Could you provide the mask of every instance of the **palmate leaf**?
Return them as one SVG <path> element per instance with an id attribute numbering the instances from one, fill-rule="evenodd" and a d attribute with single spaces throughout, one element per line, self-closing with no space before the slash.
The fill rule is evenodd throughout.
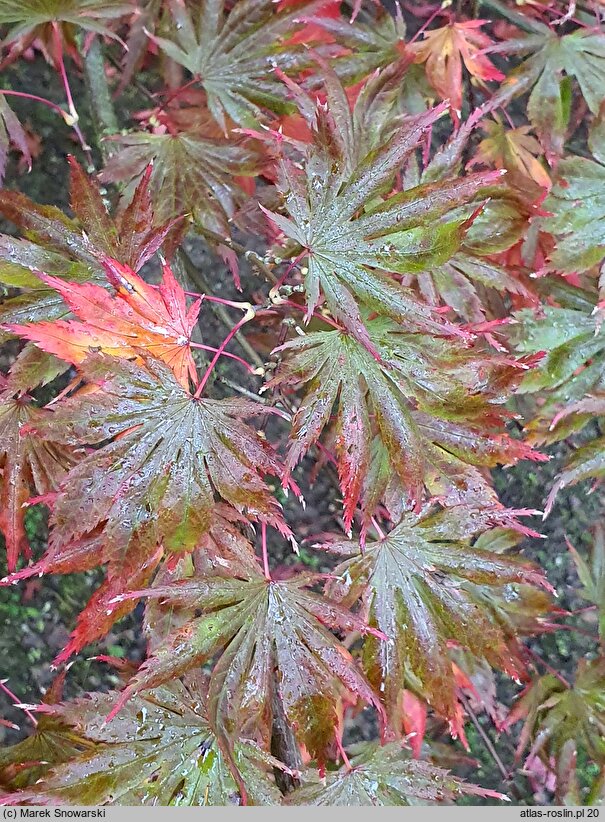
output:
<path id="1" fill-rule="evenodd" d="M 340 770 L 328 772 L 323 779 L 317 778 L 294 791 L 286 800 L 287 805 L 348 806 L 407 806 L 451 803 L 464 795 L 470 795 L 506 799 L 502 794 L 467 783 L 445 770 L 425 761 L 412 759 L 409 752 L 403 749 L 400 744 L 394 742 L 381 747 L 376 743 L 362 743 L 355 746 L 355 755 L 351 757 L 350 766 L 343 766 Z"/>
<path id="2" fill-rule="evenodd" d="M 566 487 L 575 485 L 580 482 L 589 479 L 601 480 L 605 474 L 605 437 L 599 437 L 589 443 L 578 448 L 574 451 L 572 457 L 558 476 L 549 493 L 545 507 L 545 516 L 550 513 L 559 492 Z M 566 409 L 568 414 L 577 413 L 580 417 L 580 424 L 585 423 L 595 416 L 601 417 L 605 415 L 605 395 L 601 395 L 581 401 Z M 564 415 L 560 414 L 561 420 Z"/>
<path id="3" fill-rule="evenodd" d="M 4 324 L 46 321 L 65 315 L 68 310 L 58 291 L 45 284 L 34 272 L 40 272 L 72 282 L 80 283 L 90 281 L 99 285 L 108 285 L 102 263 L 102 258 L 109 257 L 137 271 L 152 257 L 166 239 L 172 225 L 168 223 L 156 225 L 149 193 L 149 168 L 145 174 L 130 201 L 120 200 L 116 216 L 110 216 L 98 188 L 82 170 L 75 160 L 70 159 L 71 206 L 76 219 L 69 218 L 58 208 L 35 203 L 20 193 L 4 190 L 0 192 L 0 214 L 17 225 L 24 235 L 23 239 L 0 234 L 0 284 L 22 290 L 19 295 L 5 299 L 0 306 L 0 322 Z"/>
<path id="4" fill-rule="evenodd" d="M 328 746 L 339 731 L 339 708 L 343 700 L 354 703 L 359 698 L 369 704 L 379 705 L 377 698 L 365 678 L 356 667 L 350 654 L 329 630 L 371 632 L 362 620 L 335 603 L 304 589 L 318 581 L 316 577 L 300 574 L 294 579 L 282 582 L 269 581 L 257 571 L 244 579 L 199 576 L 127 595 L 161 598 L 166 607 L 188 608 L 191 614 L 188 621 L 176 626 L 156 647 L 123 692 L 112 713 L 120 712 L 120 706 L 134 694 L 170 680 L 208 661 L 221 652 L 211 672 L 208 696 L 209 715 L 220 738 L 231 741 L 250 726 L 266 738 L 270 737 L 273 692 L 276 688 L 286 716 L 296 735 L 312 756 L 323 760 Z"/>
<path id="5" fill-rule="evenodd" d="M 406 26 L 399 7 L 396 7 L 394 16 L 382 6 L 374 6 L 369 13 L 366 9 L 361 9 L 361 14 L 353 22 L 342 17 L 314 16 L 311 21 L 329 34 L 343 48 L 344 54 L 338 54 L 332 63 L 334 70 L 345 85 L 352 85 L 367 78 L 376 70 L 402 61 L 404 51 L 403 46 L 406 34 Z M 404 84 L 408 81 L 407 73 L 401 80 Z"/>
<path id="6" fill-rule="evenodd" d="M 211 523 L 215 492 L 235 508 L 288 534 L 276 501 L 259 475 L 281 475 L 279 463 L 267 442 L 242 422 L 243 418 L 267 412 L 263 406 L 249 401 L 196 399 L 176 382 L 170 370 L 159 361 L 147 359 L 144 367 L 98 354 L 81 364 L 81 376 L 103 390 L 78 394 L 54 406 L 43 425 L 34 428 L 40 437 L 56 437 L 74 445 L 111 443 L 90 454 L 66 477 L 54 506 L 52 545 L 65 544 L 92 531 L 105 521 L 104 537 L 109 546 L 123 548 L 134 533 L 146 534 L 169 550 L 189 550 Z M 93 509 L 82 495 L 85 487 L 94 488 L 96 503 Z"/>
<path id="7" fill-rule="evenodd" d="M 2 44 L 13 43 L 20 38 L 25 38 L 30 43 L 45 25 L 54 22 L 71 25 L 108 36 L 115 36 L 104 21 L 116 19 L 132 12 L 133 6 L 124 0 L 23 0 L 3 0 L 0 9 L 0 25 L 10 23 L 11 27 Z"/>
<path id="8" fill-rule="evenodd" d="M 484 52 L 494 42 L 479 29 L 488 21 L 482 20 L 468 20 L 460 22 L 455 21 L 443 27 L 424 31 L 422 40 L 408 46 L 408 50 L 413 54 L 415 63 L 426 63 L 427 76 L 431 84 L 442 98 L 451 101 L 453 119 L 459 123 L 462 107 L 462 63 L 470 74 L 479 81 L 501 81 L 505 76 L 494 66 Z"/>
<path id="9" fill-rule="evenodd" d="M 177 680 L 133 699 L 108 725 L 104 721 L 116 697 L 115 693 L 93 693 L 79 699 L 52 706 L 43 706 L 42 721 L 50 718 L 66 732 L 83 741 L 85 746 L 81 752 L 73 751 L 63 764 L 54 764 L 31 788 L 11 795 L 12 800 L 34 804 L 137 805 L 239 805 L 245 799 L 251 805 L 278 805 L 281 795 L 274 782 L 270 768 L 282 765 L 258 747 L 253 741 L 236 740 L 232 755 L 223 751 L 208 720 L 205 708 L 205 687 L 199 674 L 183 683 Z M 247 791 L 242 798 L 242 780 Z"/>
<path id="10" fill-rule="evenodd" d="M 477 197 L 472 205 L 479 211 L 465 234 L 459 249 L 446 261 L 438 265 L 431 265 L 417 276 L 419 290 L 430 305 L 447 304 L 461 317 L 470 322 L 483 322 L 489 314 L 489 295 L 491 290 L 531 298 L 532 294 L 526 283 L 508 267 L 496 262 L 495 255 L 508 250 L 527 232 L 528 204 L 511 188 L 494 186 L 483 193 L 489 200 Z M 415 181 L 426 183 L 449 179 L 458 173 L 464 151 L 473 127 L 470 119 L 433 158 L 421 176 L 414 174 Z M 467 207 L 454 210 L 449 218 L 463 218 L 469 212 Z M 411 179 L 411 168 L 407 177 Z"/>
<path id="11" fill-rule="evenodd" d="M 559 441 L 586 424 L 587 415 L 569 413 L 561 417 L 560 412 L 582 399 L 587 394 L 598 394 L 604 389 L 603 378 L 605 371 L 605 336 L 597 311 L 597 296 L 594 292 L 552 281 L 550 277 L 547 286 L 551 302 L 556 301 L 557 305 L 546 305 L 539 312 L 526 309 L 512 313 L 515 322 L 511 327 L 511 338 L 517 350 L 525 356 L 531 356 L 541 351 L 546 353 L 539 366 L 526 374 L 518 390 L 523 393 L 543 392 L 544 402 L 540 404 L 526 428 L 533 442 L 550 442 Z M 558 416 L 559 421 L 552 425 Z"/>
<path id="12" fill-rule="evenodd" d="M 457 249 L 468 226 L 467 216 L 446 222 L 448 211 L 473 199 L 481 189 L 495 180 L 499 172 L 491 172 L 443 182 L 418 186 L 382 201 L 381 195 L 390 189 L 396 174 L 417 148 L 423 136 L 445 110 L 444 105 L 407 121 L 362 158 L 356 156 L 355 143 L 360 124 L 350 112 L 344 93 L 332 84 L 327 108 L 316 106 L 312 145 L 307 149 L 302 174 L 292 161 L 284 158 L 281 163 L 279 187 L 285 198 L 284 205 L 287 217 L 274 213 L 267 214 L 305 261 L 304 280 L 308 318 L 316 307 L 322 292 L 329 309 L 355 337 L 371 348 L 357 302 L 361 301 L 370 309 L 415 329 L 441 335 L 464 335 L 457 327 L 443 320 L 385 272 L 404 274 L 418 272 L 448 260 Z"/>
<path id="13" fill-rule="evenodd" d="M 80 373 L 89 384 L 85 390 L 59 403 L 31 425 L 43 442 L 55 440 L 77 446 L 104 444 L 88 454 L 61 482 L 53 506 L 48 555 L 21 576 L 38 572 L 83 570 L 108 562 L 115 570 L 97 594 L 96 609 L 107 608 L 107 600 L 129 588 L 145 585 L 159 558 L 158 546 L 169 552 L 192 551 L 213 523 L 217 496 L 253 520 L 264 521 L 290 536 L 277 503 L 261 475 L 280 475 L 281 470 L 273 449 L 242 419 L 265 411 L 264 407 L 248 401 L 195 399 L 175 379 L 169 368 L 159 361 L 146 360 L 146 366 L 97 354 L 82 363 Z M 70 647 L 70 653 L 82 647 L 91 637 L 84 632 Z M 110 626 L 121 614 L 107 618 L 103 609 L 103 618 Z"/>
<path id="14" fill-rule="evenodd" d="M 367 545 L 362 553 L 358 542 L 333 542 L 323 547 L 342 556 L 349 556 L 333 572 L 336 579 L 328 584 L 329 593 L 349 607 L 360 599 L 370 625 L 384 633 L 391 641 L 377 644 L 372 636 L 366 637 L 363 658 L 368 676 L 381 695 L 394 730 L 401 731 L 401 693 L 408 683 L 439 713 L 448 718 L 453 731 L 460 735 L 463 731 L 456 696 L 456 685 L 448 644 L 460 646 L 491 665 L 519 678 L 524 674 L 521 647 L 513 632 L 505 630 L 482 592 L 494 588 L 500 592 L 517 584 L 550 588 L 541 571 L 530 563 L 471 546 L 470 538 L 494 525 L 515 524 L 515 513 L 500 509 L 459 507 L 437 512 L 426 511 L 417 516 L 408 514 L 382 539 Z"/>
<path id="15" fill-rule="evenodd" d="M 519 738 L 517 753 L 519 758 L 531 743 L 531 754 L 559 757 L 566 742 L 573 740 L 577 748 L 583 748 L 589 756 L 601 764 L 605 763 L 605 659 L 599 658 L 594 660 L 580 659 L 573 686 L 567 689 L 560 680 L 550 674 L 537 679 L 528 686 L 512 709 L 507 718 L 505 727 L 509 728 L 521 719 L 525 722 Z"/>
<path id="16" fill-rule="evenodd" d="M 505 413 L 497 409 L 522 378 L 527 363 L 477 355 L 443 338 L 405 332 L 389 320 L 377 319 L 365 323 L 372 350 L 378 353 L 379 363 L 360 342 L 344 331 L 313 332 L 285 344 L 282 348 L 285 357 L 269 387 L 305 386 L 305 396 L 294 417 L 286 466 L 291 471 L 310 447 L 315 443 L 335 412 L 336 453 L 345 509 L 345 526 L 349 529 L 358 503 L 362 502 L 364 530 L 380 498 L 381 481 L 374 471 L 398 478 L 403 494 L 413 505 L 420 506 L 426 490 L 444 495 L 443 483 L 484 501 L 489 492 L 478 471 L 466 470 L 472 465 L 511 464 L 522 458 L 541 459 L 541 455 L 503 433 Z M 381 453 L 377 460 L 374 437 L 381 443 Z"/>
<path id="17" fill-rule="evenodd" d="M 530 126 L 522 126 L 507 129 L 499 120 L 489 120 L 481 124 L 486 136 L 479 144 L 471 165 L 480 164 L 493 165 L 497 168 L 506 168 L 509 172 L 532 179 L 540 186 L 549 189 L 551 184 L 549 175 L 537 158 L 543 152 L 539 143 L 530 133 Z"/>
<path id="18" fill-rule="evenodd" d="M 278 10 L 272 0 L 241 0 L 226 14 L 224 0 L 206 0 L 188 7 L 184 0 L 168 0 L 174 24 L 171 38 L 154 36 L 154 40 L 166 54 L 197 77 L 207 96 L 208 108 L 223 130 L 227 130 L 227 118 L 240 125 L 255 126 L 266 109 L 282 114 L 289 109 L 285 88 L 272 73 L 273 65 L 277 64 L 285 71 L 297 71 L 309 64 L 309 57 L 303 46 L 288 45 L 288 39 L 300 26 L 300 18 L 318 12 L 330 0 L 305 0 Z"/>
<path id="19" fill-rule="evenodd" d="M 162 134 L 134 133 L 113 139 L 119 150 L 108 162 L 99 178 L 106 182 L 127 183 L 124 196 L 135 188 L 150 163 L 149 190 L 155 209 L 155 218 L 158 222 L 169 221 L 186 214 L 191 214 L 195 222 L 223 236 L 228 236 L 230 232 L 229 224 L 245 201 L 245 194 L 232 178 L 239 176 L 252 176 L 259 173 L 262 167 L 262 157 L 252 146 L 233 139 L 227 140 L 217 132 L 216 127 L 208 126 L 202 131 Z"/>
<path id="20" fill-rule="evenodd" d="M 24 432 L 27 425 L 41 424 L 50 412 L 34 406 L 29 396 L 14 396 L 19 392 L 8 378 L 0 376 L 0 530 L 5 540 L 9 573 L 14 571 L 21 553 L 28 559 L 31 555 L 24 526 L 25 504 L 34 493 L 45 494 L 56 489 L 74 460 L 70 449 L 61 447 L 50 437 L 43 442 Z"/>
<path id="21" fill-rule="evenodd" d="M 539 137 L 547 157 L 551 163 L 562 154 L 571 105 L 570 79 L 575 77 L 581 93 L 592 113 L 597 115 L 604 97 L 605 69 L 605 34 L 585 27 L 560 37 L 555 30 L 536 20 L 531 20 L 531 26 L 537 32 L 519 40 L 509 40 L 489 50 L 493 52 L 518 53 L 532 53 L 530 57 L 509 73 L 499 93 L 504 101 L 532 89 L 527 104 L 527 114 Z"/>
<path id="22" fill-rule="evenodd" d="M 67 762 L 70 758 L 78 756 L 92 747 L 91 743 L 50 715 L 41 715 L 33 734 L 15 745 L 3 747 L 0 751 L 0 790 L 15 790 L 31 785 L 52 766 Z"/>
<path id="23" fill-rule="evenodd" d="M 543 205 L 544 210 L 552 215 L 540 220 L 540 227 L 555 237 L 556 245 L 549 262 L 552 268 L 568 273 L 587 270 L 600 263 L 605 256 L 605 238 L 603 232 L 605 216 L 605 120 L 598 123 L 591 133 L 589 144 L 595 160 L 577 156 L 566 157 L 558 164 L 558 180 Z M 605 66 L 605 44 L 603 48 Z"/>
<path id="24" fill-rule="evenodd" d="M 191 306 L 187 306 L 185 294 L 168 265 L 164 263 L 162 280 L 157 289 L 148 284 L 131 269 L 110 258 L 101 259 L 108 280 L 116 291 L 112 295 L 102 286 L 91 283 L 79 284 L 40 274 L 42 282 L 57 291 L 78 320 L 60 320 L 24 325 L 11 325 L 6 327 L 9 331 L 35 343 L 43 350 L 73 364 L 81 364 L 92 351 L 128 359 L 135 358 L 140 350 L 169 365 L 179 383 L 187 390 L 190 381 L 197 383 L 197 373 L 189 345 L 192 333 L 197 323 L 201 299 L 197 299 Z"/>

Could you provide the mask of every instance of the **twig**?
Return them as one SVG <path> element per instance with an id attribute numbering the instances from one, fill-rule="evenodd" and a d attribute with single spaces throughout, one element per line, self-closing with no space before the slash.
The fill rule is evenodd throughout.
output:
<path id="1" fill-rule="evenodd" d="M 491 740 L 482 726 L 465 695 L 460 691 L 458 691 L 458 697 L 462 703 L 473 724 L 480 736 L 486 749 L 501 773 L 502 777 L 505 781 L 509 781 L 510 777 L 510 773 L 504 765 L 497 752 Z"/>
<path id="2" fill-rule="evenodd" d="M 180 247 L 177 252 L 179 259 L 186 274 L 198 291 L 203 294 L 212 292 L 210 285 L 201 271 L 199 271 L 184 248 Z M 262 368 L 264 364 L 262 359 L 246 339 L 244 335 L 238 332 L 235 336 L 235 340 L 237 341 L 249 360 L 257 367 Z M 218 320 L 228 329 L 232 329 L 233 323 L 227 311 L 221 304 L 214 302 L 209 302 L 210 307 Z"/>
<path id="3" fill-rule="evenodd" d="M 535 662 L 541 663 L 549 673 L 557 678 L 567 689 L 571 689 L 571 684 L 563 675 L 558 672 L 538 654 L 528 646 L 525 646 L 525 649 Z"/>

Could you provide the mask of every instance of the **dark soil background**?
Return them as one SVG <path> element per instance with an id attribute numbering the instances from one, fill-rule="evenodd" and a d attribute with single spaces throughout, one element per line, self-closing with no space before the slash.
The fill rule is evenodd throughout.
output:
<path id="1" fill-rule="evenodd" d="M 0 587 L 0 676 L 22 702 L 37 702 L 54 677 L 49 665 L 66 641 L 80 609 L 102 577 L 101 570 L 89 573 L 39 578 L 9 589 Z M 560 493 L 554 511 L 544 524 L 534 523 L 546 536 L 546 540 L 526 540 L 524 554 L 541 565 L 560 594 L 559 605 L 572 610 L 587 604 L 576 595 L 578 581 L 565 544 L 566 535 L 580 550 L 590 546 L 590 529 L 601 516 L 602 502 L 599 492 L 589 496 L 582 486 Z M 41 141 L 31 174 L 21 174 L 13 161 L 6 184 L 22 191 L 37 201 L 69 208 L 66 152 L 80 153 L 69 128 L 48 108 L 18 99 L 10 102 L 23 122 L 30 122 Z M 67 680 L 66 697 L 88 690 L 105 689 L 117 685 L 117 677 L 107 665 L 89 659 L 98 653 L 140 659 L 144 651 L 141 639 L 140 606 L 134 614 L 117 624 L 107 638 L 76 658 Z M 544 499 L 567 454 L 568 446 L 562 445 L 552 451 L 553 459 L 545 464 L 523 464 L 513 469 L 494 471 L 496 487 L 504 504 L 516 508 L 543 508 Z M 307 509 L 291 498 L 285 501 L 287 518 L 300 539 L 339 527 L 331 476 L 323 471 L 313 488 L 305 483 L 305 470 L 299 470 L 295 478 L 302 483 Z M 523 775 L 516 775 L 513 785 L 504 783 L 478 732 L 469 724 L 468 733 L 472 756 L 478 761 L 478 770 L 462 767 L 464 774 L 479 784 L 508 792 L 519 802 L 531 803 L 549 800 L 548 794 L 535 793 Z M 530 644 L 548 664 L 572 679 L 577 661 L 594 647 L 590 640 L 574 632 L 563 630 L 531 640 Z M 56 75 L 40 57 L 30 62 L 20 60 L 18 68 L 5 71 L 2 86 L 36 94 L 63 104 L 63 92 Z M 190 257 L 218 295 L 236 297 L 230 272 L 207 248 L 203 241 L 192 237 L 186 242 Z M 303 545 L 299 557 L 276 539 L 270 547 L 275 564 L 302 565 L 319 570 L 325 568 L 325 559 Z M 47 531 L 45 510 L 37 505 L 27 513 L 27 530 L 38 558 L 45 549 Z M 84 132 L 92 143 L 93 135 L 85 91 L 74 70 L 70 74 Z M 479 717 L 506 767 L 513 768 L 514 737 L 498 739 L 490 722 Z M 125 113 L 148 107 L 148 102 L 131 86 L 117 104 L 121 126 L 129 125 Z M 259 386 L 223 358 L 217 375 L 255 393 Z M 216 346 L 226 332 L 209 311 L 205 311 L 203 331 L 204 341 Z M 348 733 L 351 741 L 374 733 L 373 718 L 364 713 L 355 719 Z M 27 721 L 4 694 L 0 694 L 0 716 L 18 723 L 26 732 Z M 508 706 L 520 687 L 500 676 L 499 696 Z M 242 275 L 246 297 L 265 285 L 244 268 Z M 19 734 L 0 726 L 0 745 L 14 740 Z M 460 743 L 449 742 L 444 728 L 440 740 L 451 747 L 451 753 L 462 753 Z M 0 361 L 1 368 L 7 369 L 16 348 Z M 233 390 L 220 382 L 215 386 L 218 392 Z M 3 554 L 0 550 L 0 577 L 5 573 Z M 9 224 L 0 224 L 1 231 L 13 231 Z"/>

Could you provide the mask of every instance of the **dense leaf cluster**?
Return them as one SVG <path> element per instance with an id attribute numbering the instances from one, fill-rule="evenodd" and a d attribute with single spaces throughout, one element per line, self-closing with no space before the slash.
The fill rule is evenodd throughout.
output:
<path id="1" fill-rule="evenodd" d="M 61 699 L 66 667 L 38 706 L 34 735 L 0 752 L 0 801 L 10 804 L 235 804 L 398 805 L 454 801 L 463 794 L 503 799 L 454 775 L 442 741 L 447 732 L 467 746 L 465 728 L 482 710 L 498 732 L 518 731 L 518 759 L 562 803 L 596 802 L 604 793 L 605 540 L 600 530 L 588 558 L 569 545 L 591 614 L 598 613 L 593 653 L 579 668 L 574 686 L 554 670 L 542 677 L 526 637 L 557 629 L 552 587 L 541 569 L 522 556 L 522 538 L 540 536 L 526 518 L 542 512 L 505 508 L 494 491 L 490 468 L 548 460 L 544 447 L 582 431 L 582 444 L 544 497 L 547 514 L 564 486 L 605 475 L 605 442 L 593 422 L 605 416 L 605 267 L 605 33 L 596 1 L 404 3 L 393 10 L 324 0 L 149 0 L 99 3 L 95 0 L 0 0 L 3 67 L 39 51 L 56 69 L 67 106 L 31 97 L 31 122 L 22 125 L 11 108 L 13 90 L 0 88 L 0 184 L 15 152 L 31 166 L 37 106 L 47 102 L 80 143 L 79 159 L 70 156 L 71 212 L 33 202 L 13 188 L 0 189 L 0 213 L 9 228 L 0 238 L 0 335 L 8 356 L 0 381 L 0 524 L 9 568 L 0 588 L 40 575 L 104 569 L 104 579 L 85 605 L 56 665 L 63 666 L 143 601 L 147 655 L 140 666 L 121 661 L 122 691 Z M 279 560 L 290 547 L 298 553 L 303 496 L 321 473 L 332 492 L 332 531 L 315 537 L 315 570 Z M 85 72 L 101 139 L 93 150 L 83 134 L 68 80 Z M 198 272 L 188 256 L 189 243 L 204 242 L 233 272 L 233 299 L 213 269 Z M 48 549 L 35 557 L 26 537 L 25 512 L 34 503 L 49 508 Z M 119 130 L 109 91 L 135 84 L 146 106 Z M 507 716 L 495 696 L 497 670 L 526 686 Z M 363 743 L 349 744 L 348 732 L 362 714 L 372 729 Z M 591 785 L 575 779 L 576 756 L 592 762 Z"/>

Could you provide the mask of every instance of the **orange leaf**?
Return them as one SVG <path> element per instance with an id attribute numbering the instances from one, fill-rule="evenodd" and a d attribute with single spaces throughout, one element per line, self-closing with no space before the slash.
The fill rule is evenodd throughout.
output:
<path id="1" fill-rule="evenodd" d="M 158 287 L 150 286 L 130 268 L 106 256 L 102 261 L 108 281 L 116 288 L 113 295 L 101 286 L 88 283 L 79 284 L 42 274 L 38 275 L 44 283 L 58 291 L 78 320 L 63 320 L 23 325 L 11 325 L 9 330 L 32 341 L 42 349 L 76 365 L 82 362 L 90 353 L 99 351 L 116 357 L 133 358 L 142 350 L 170 366 L 178 380 L 185 388 L 189 388 L 189 378 L 195 381 L 196 371 L 189 346 L 191 334 L 197 321 L 201 300 L 196 300 L 188 309 L 184 291 L 176 280 L 169 266 L 164 264 L 162 281 Z"/>
<path id="2" fill-rule="evenodd" d="M 451 105 L 453 119 L 458 122 L 461 114 L 462 102 L 462 62 L 471 75 L 481 81 L 502 81 L 504 76 L 481 51 L 494 43 L 490 37 L 478 30 L 487 21 L 481 20 L 470 20 L 463 22 L 453 22 L 446 26 L 425 32 L 423 41 L 411 44 L 409 48 L 414 56 L 414 63 L 425 63 L 428 80 L 443 99 L 448 99 Z"/>
<path id="3" fill-rule="evenodd" d="M 551 188 L 551 180 L 546 170 L 537 158 L 543 151 L 537 139 L 529 134 L 531 126 L 521 126 L 516 128 L 506 129 L 503 124 L 495 121 L 486 121 L 481 125 L 487 136 L 479 145 L 475 156 L 469 165 L 471 167 L 479 163 L 487 165 L 493 165 L 497 168 L 504 168 L 510 171 L 532 179 L 540 186 L 547 189 Z"/>

